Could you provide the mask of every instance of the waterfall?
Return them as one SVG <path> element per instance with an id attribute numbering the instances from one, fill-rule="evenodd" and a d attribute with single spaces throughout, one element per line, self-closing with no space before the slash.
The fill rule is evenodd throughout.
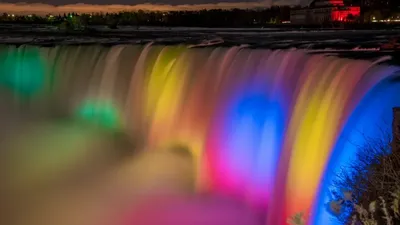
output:
<path id="1" fill-rule="evenodd" d="M 50 115 L 55 112 L 88 119 L 95 117 L 96 121 L 114 129 L 124 130 L 133 136 L 138 135 L 144 136 L 148 146 L 159 147 L 179 144 L 188 145 L 196 159 L 198 191 L 222 193 L 246 202 L 267 214 L 267 224 L 286 224 L 286 218 L 298 212 L 304 212 L 311 224 L 334 224 L 324 208 L 329 198 L 330 185 L 338 168 L 352 160 L 357 150 L 354 143 L 362 144 L 361 131 L 366 135 L 378 135 L 377 126 L 387 118 L 389 130 L 392 107 L 400 104 L 398 84 L 395 79 L 398 67 L 383 64 L 379 61 L 354 60 L 322 55 L 311 55 L 299 50 L 279 50 L 249 49 L 241 47 L 223 48 L 189 48 L 185 46 L 129 45 L 108 47 L 100 46 L 59 46 L 50 48 L 30 46 L 0 46 L 0 68 L 1 84 L 11 90 L 20 104 L 28 104 L 33 112 Z"/>

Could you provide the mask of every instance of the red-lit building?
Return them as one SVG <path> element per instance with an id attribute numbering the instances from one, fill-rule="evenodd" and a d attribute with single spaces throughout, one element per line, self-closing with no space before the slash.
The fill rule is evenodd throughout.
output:
<path id="1" fill-rule="evenodd" d="M 333 22 L 351 22 L 357 19 L 360 15 L 360 6 L 346 6 L 343 2 L 343 0 L 313 0 L 309 6 L 304 8 L 296 9 L 291 10 L 290 20 L 292 24 L 321 24 Z"/>

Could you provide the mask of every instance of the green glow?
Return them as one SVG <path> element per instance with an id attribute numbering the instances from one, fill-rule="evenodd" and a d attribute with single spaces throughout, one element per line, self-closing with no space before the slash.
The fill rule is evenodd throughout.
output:
<path id="1" fill-rule="evenodd" d="M 22 47 L 9 50 L 0 54 L 0 84 L 4 86 L 9 89 L 13 90 L 17 95 L 21 95 L 23 97 L 29 97 L 37 93 L 44 87 L 45 75 L 45 64 L 38 49 Z"/>
<path id="2" fill-rule="evenodd" d="M 115 106 L 111 103 L 106 101 L 105 102 L 91 101 L 86 101 L 80 108 L 79 106 L 77 113 L 79 118 L 80 118 L 95 125 L 111 129 L 116 129 L 120 128 L 121 124 L 120 116 L 119 112 Z"/>

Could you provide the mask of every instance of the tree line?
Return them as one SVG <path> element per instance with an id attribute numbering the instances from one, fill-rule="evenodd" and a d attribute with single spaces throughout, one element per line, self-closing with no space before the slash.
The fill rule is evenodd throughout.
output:
<path id="1" fill-rule="evenodd" d="M 42 23 L 55 25 L 65 23 L 88 25 L 108 25 L 111 27 L 115 27 L 119 25 L 144 26 L 170 26 L 223 27 L 252 27 L 261 27 L 270 24 L 278 24 L 290 20 L 290 6 L 274 6 L 270 8 L 256 9 L 238 9 L 226 10 L 218 9 L 194 11 L 172 11 L 168 12 L 152 11 L 145 11 L 141 10 L 130 12 L 108 13 L 82 14 L 72 13 L 60 15 L 50 15 L 45 16 L 29 15 L 22 16 L 5 13 L 0 17 L 0 21 L 4 23 L 10 22 L 13 23 Z"/>

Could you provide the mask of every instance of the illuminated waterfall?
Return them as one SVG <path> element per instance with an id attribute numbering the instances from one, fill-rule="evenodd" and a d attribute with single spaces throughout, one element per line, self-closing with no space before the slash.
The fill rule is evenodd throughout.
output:
<path id="1" fill-rule="evenodd" d="M 52 48 L 2 46 L 0 62 L 1 84 L 23 94 L 33 109 L 43 112 L 55 110 L 84 118 L 96 117 L 99 121 L 114 129 L 124 129 L 133 134 L 143 134 L 150 146 L 165 146 L 176 143 L 188 145 L 197 160 L 198 190 L 224 193 L 244 201 L 266 213 L 268 224 L 286 224 L 286 217 L 302 211 L 309 217 L 311 224 L 326 224 L 333 223 L 324 206 L 330 198 L 329 189 L 334 173 L 354 156 L 356 149 L 352 143 L 363 143 L 359 133 L 361 129 L 364 135 L 378 135 L 376 127 L 383 119 L 391 120 L 391 106 L 400 105 L 399 86 L 394 76 L 399 68 L 366 61 L 345 59 L 320 55 L 308 55 L 301 51 L 274 51 L 236 47 L 224 48 L 189 49 L 184 46 L 115 46 L 110 48 L 98 46 L 59 46 Z"/>

